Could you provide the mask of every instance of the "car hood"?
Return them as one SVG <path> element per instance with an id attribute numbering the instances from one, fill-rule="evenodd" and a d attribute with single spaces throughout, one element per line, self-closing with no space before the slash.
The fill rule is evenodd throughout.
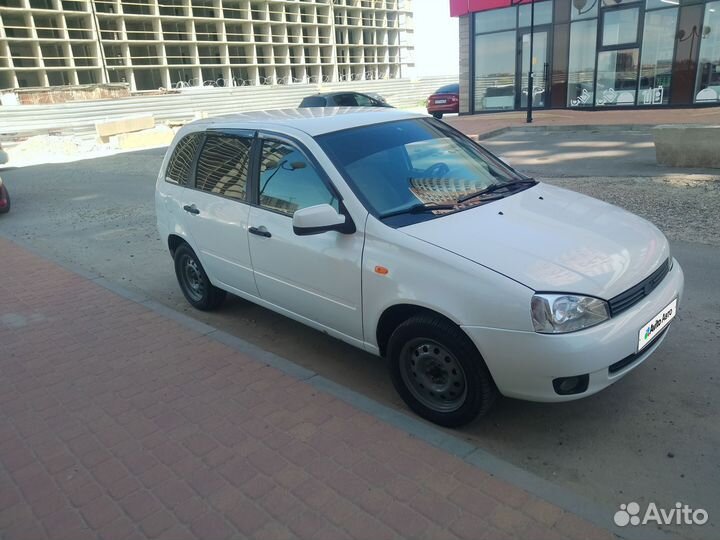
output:
<path id="1" fill-rule="evenodd" d="M 496 271 L 537 291 L 578 293 L 609 299 L 635 285 L 659 267 L 669 257 L 669 245 L 663 234 L 651 223 L 617 207 L 575 192 L 540 183 L 532 188 L 481 206 L 401 228 L 403 232 Z"/>

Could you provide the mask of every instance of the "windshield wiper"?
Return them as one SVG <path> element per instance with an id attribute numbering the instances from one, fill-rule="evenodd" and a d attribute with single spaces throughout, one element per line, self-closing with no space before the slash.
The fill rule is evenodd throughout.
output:
<path id="1" fill-rule="evenodd" d="M 494 184 L 486 188 L 459 198 L 456 202 L 456 204 L 460 204 L 480 196 L 496 192 L 502 189 L 510 189 L 515 186 L 530 185 L 538 184 L 536 180 L 529 178 L 528 179 L 518 180 L 506 183 L 498 184 Z"/>
<path id="2" fill-rule="evenodd" d="M 390 217 L 407 214 L 418 214 L 420 213 L 438 210 L 454 210 L 457 206 L 454 204 L 435 204 L 419 203 L 404 209 L 386 213 L 379 216 L 380 219 L 384 219 Z"/>

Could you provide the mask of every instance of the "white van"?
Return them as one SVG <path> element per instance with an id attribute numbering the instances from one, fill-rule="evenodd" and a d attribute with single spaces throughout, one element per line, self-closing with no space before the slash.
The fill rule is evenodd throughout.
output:
<path id="1" fill-rule="evenodd" d="M 236 115 L 196 121 L 182 128 L 169 148 L 157 180 L 156 201 L 159 232 L 174 259 L 179 284 L 188 301 L 199 310 L 218 308 L 228 292 L 302 322 L 369 352 L 387 357 L 393 383 L 407 404 L 420 415 L 443 426 L 459 426 L 488 411 L 498 394 L 535 401 L 566 401 L 594 394 L 634 369 L 657 349 L 677 311 L 683 288 L 683 273 L 662 233 L 649 222 L 612 205 L 527 178 L 445 123 L 425 116 L 389 109 L 330 109 L 318 108 Z"/>

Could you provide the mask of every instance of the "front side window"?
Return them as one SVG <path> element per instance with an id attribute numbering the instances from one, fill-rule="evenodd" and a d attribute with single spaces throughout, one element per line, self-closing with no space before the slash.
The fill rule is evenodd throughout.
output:
<path id="1" fill-rule="evenodd" d="M 339 212 L 339 202 L 336 196 L 328 187 L 304 154 L 294 147 L 288 144 L 276 141 L 266 140 L 263 144 L 259 184 L 259 203 L 264 208 L 291 216 L 299 209 L 326 203 L 331 205 Z"/>
<path id="2" fill-rule="evenodd" d="M 168 182 L 186 186 L 189 182 L 190 175 L 193 162 L 200 138 L 200 134 L 194 133 L 186 136 L 178 142 L 168 164 L 165 178 Z"/>
<path id="3" fill-rule="evenodd" d="M 371 107 L 376 106 L 376 102 L 369 97 L 362 94 L 355 94 L 355 98 L 357 106 L 364 107 Z"/>
<path id="4" fill-rule="evenodd" d="M 358 106 L 358 102 L 356 98 L 356 95 L 352 94 L 339 94 L 334 97 L 336 106 L 343 107 L 354 107 Z"/>
<path id="5" fill-rule="evenodd" d="M 482 150 L 465 137 L 456 133 L 437 121 L 418 119 L 385 123 L 361 127 L 320 136 L 317 140 L 370 211 L 381 217 L 409 210 L 418 205 L 455 204 L 461 198 L 494 185 L 523 180 L 519 175 Z M 467 205 L 480 204 L 480 200 L 473 199 Z M 456 209 L 466 208 L 466 204 L 459 204 Z"/>
<path id="6" fill-rule="evenodd" d="M 246 200 L 249 161 L 252 139 L 239 137 L 209 135 L 199 156 L 196 175 L 196 188 L 203 191 L 243 201 Z"/>

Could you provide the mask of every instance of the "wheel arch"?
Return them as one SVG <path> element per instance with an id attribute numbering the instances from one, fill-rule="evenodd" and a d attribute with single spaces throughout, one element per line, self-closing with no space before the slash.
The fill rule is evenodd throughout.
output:
<path id="1" fill-rule="evenodd" d="M 185 238 L 177 234 L 172 233 L 168 237 L 167 243 L 170 252 L 173 257 L 175 252 L 180 245 L 185 244 L 190 245 Z"/>
<path id="2" fill-rule="evenodd" d="M 461 326 L 449 317 L 439 312 L 427 307 L 415 304 L 406 303 L 391 305 L 385 309 L 378 320 L 376 331 L 376 339 L 381 357 L 385 355 L 390 337 L 396 328 L 401 324 L 412 317 L 417 315 L 424 314 L 435 316 L 443 319 L 459 327 Z"/>

